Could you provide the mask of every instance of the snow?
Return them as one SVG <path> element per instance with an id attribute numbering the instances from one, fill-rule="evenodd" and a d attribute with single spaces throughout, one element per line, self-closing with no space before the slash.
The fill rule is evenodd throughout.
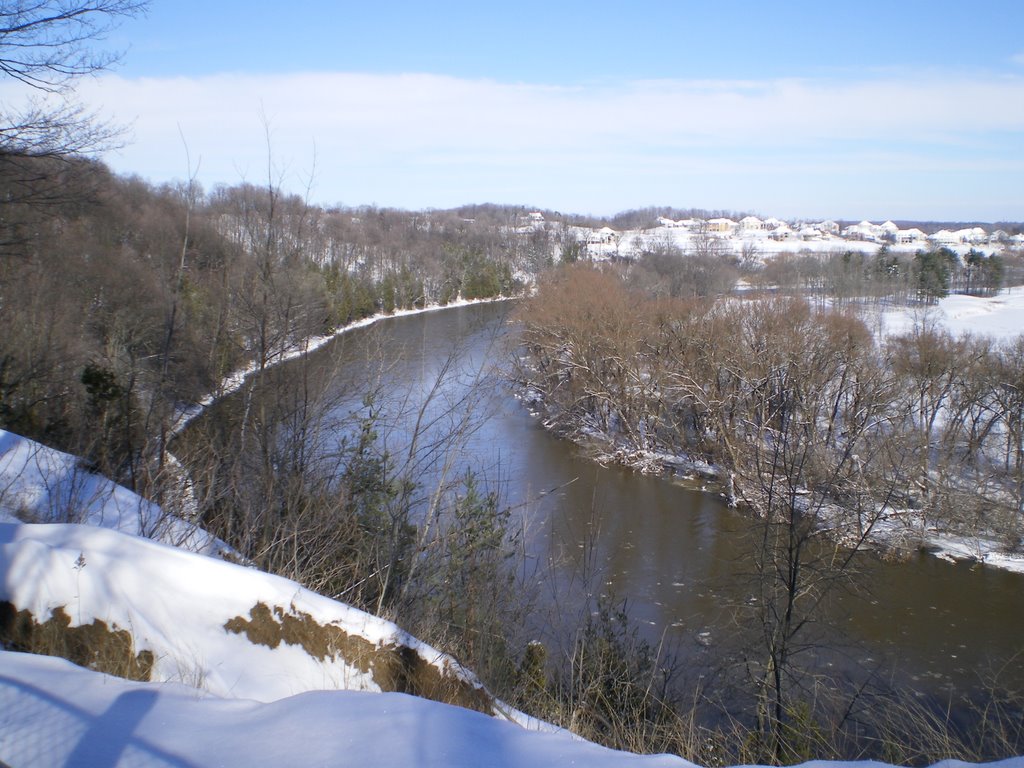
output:
<path id="1" fill-rule="evenodd" d="M 918 322 L 933 322 L 956 335 L 967 333 L 986 336 L 1002 340 L 1009 339 L 1024 333 L 1024 286 L 1001 290 L 996 296 L 988 298 L 963 295 L 952 295 L 942 299 L 933 307 L 892 308 L 883 312 L 882 321 L 885 333 L 892 335 L 908 332 Z"/>
<path id="2" fill-rule="evenodd" d="M 271 701 L 307 691 L 329 689 L 380 690 L 372 675 L 340 657 L 318 658 L 302 646 L 282 642 L 274 648 L 253 643 L 244 633 L 226 631 L 225 624 L 237 617 L 247 621 L 258 602 L 286 616 L 303 617 L 367 640 L 372 646 L 408 646 L 432 666 L 473 683 L 475 678 L 450 658 L 410 636 L 390 622 L 309 591 L 293 581 L 242 566 L 107 529 L 67 524 L 0 524 L 0 599 L 11 601 L 18 610 L 28 610 L 42 623 L 60 606 L 76 627 L 98 619 L 132 633 L 136 652 L 149 649 L 154 655 L 153 679 L 160 681 L 198 681 L 204 690 L 219 695 Z"/>
<path id="3" fill-rule="evenodd" d="M 396 625 L 312 592 L 291 581 L 206 555 L 233 555 L 230 549 L 201 529 L 164 513 L 159 507 L 104 478 L 83 471 L 74 457 L 0 430 L 0 521 L 0 555 L 0 598 L 30 612 L 42 623 L 61 605 L 76 627 L 98 619 L 131 631 L 137 650 L 151 650 L 156 660 L 152 674 L 156 680 L 201 680 L 206 691 L 267 701 L 320 687 L 376 689 L 372 676 L 337 658 L 317 659 L 298 646 L 283 644 L 274 649 L 250 643 L 244 635 L 226 632 L 223 625 L 237 616 L 247 620 L 257 602 L 291 617 L 306 615 L 322 626 L 330 626 L 379 646 L 392 645 L 409 647 L 437 669 L 479 686 L 474 677 L 450 658 L 401 631 Z M 158 534 L 167 544 L 141 537 L 148 529 Z M 19 524 L 21 518 L 42 524 Z"/>
<path id="4" fill-rule="evenodd" d="M 922 520 L 919 512 L 907 509 L 893 509 L 877 522 L 869 540 L 889 546 L 920 548 L 936 557 L 952 562 L 965 561 L 981 563 L 1004 570 L 1024 574 L 1024 555 L 1004 551 L 1005 545 L 996 539 L 981 535 L 974 537 L 961 536 L 926 525 Z"/>
<path id="5" fill-rule="evenodd" d="M 345 765 L 405 768 L 412 766 L 500 766 L 504 768 L 535 768 L 539 766 L 567 766 L 661 768 L 687 768 L 694 765 L 674 756 L 639 756 L 606 749 L 561 733 L 534 732 L 478 713 L 401 694 L 374 694 L 348 691 L 310 692 L 267 704 L 203 694 L 179 684 L 132 683 L 80 668 L 60 659 L 0 651 L 0 748 L 7 764 L 27 768 L 59 765 L 148 766 L 324 766 Z M 815 761 L 804 764 L 804 768 L 875 768 L 879 763 L 848 763 Z M 992 768 L 1024 768 L 1024 758 L 1014 758 L 987 764 Z M 969 764 L 945 760 L 935 768 L 961 768 Z"/>
<path id="6" fill-rule="evenodd" d="M 165 513 L 156 505 L 106 478 L 88 471 L 77 457 L 51 449 L 5 430 L 0 430 L 0 519 L 40 522 L 78 522 L 136 535 L 141 535 L 207 554 L 232 555 L 231 548 L 197 526 Z"/>
<path id="7" fill-rule="evenodd" d="M 412 766 L 504 766 L 508 768 L 563 765 L 591 766 L 686 767 L 692 764 L 670 756 L 643 757 L 605 749 L 561 733 L 537 733 L 482 714 L 397 693 L 375 694 L 350 691 L 313 691 L 267 703 L 203 694 L 179 684 L 133 683 L 85 670 L 57 658 L 0 652 L 0 753 L 7 764 L 20 767 L 66 765 L 229 766 L 306 766 L 345 765 L 405 768 Z"/>

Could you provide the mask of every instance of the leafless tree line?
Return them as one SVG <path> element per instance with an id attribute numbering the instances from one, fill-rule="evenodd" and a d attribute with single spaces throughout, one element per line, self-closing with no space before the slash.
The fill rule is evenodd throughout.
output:
<path id="1" fill-rule="evenodd" d="M 1020 547 L 1024 457 L 1021 452 L 1024 369 L 1024 338 L 1000 344 L 984 337 L 954 337 L 923 317 L 910 332 L 878 342 L 854 313 L 815 311 L 804 299 L 780 296 L 702 300 L 653 299 L 628 287 L 613 272 L 587 266 L 563 270 L 545 283 L 523 313 L 522 380 L 546 406 L 551 426 L 582 441 L 593 435 L 621 450 L 687 457 L 719 467 L 734 483 L 734 493 L 759 510 L 767 505 L 755 499 L 766 473 L 765 457 L 795 446 L 801 458 L 786 457 L 793 494 L 819 494 L 862 534 L 866 510 L 886 508 L 888 516 L 906 513 L 917 524 L 976 534 L 997 530 L 1011 549 Z"/>

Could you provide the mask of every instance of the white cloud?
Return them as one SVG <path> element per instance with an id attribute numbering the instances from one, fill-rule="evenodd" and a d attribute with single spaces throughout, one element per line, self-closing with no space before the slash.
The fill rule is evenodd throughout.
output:
<path id="1" fill-rule="evenodd" d="M 998 141 L 1021 145 L 1024 134 L 1024 77 L 886 76 L 858 81 L 792 80 L 738 81 L 641 81 L 569 87 L 502 83 L 424 74 L 389 75 L 312 73 L 271 76 L 240 75 L 130 80 L 111 75 L 82 85 L 81 96 L 87 103 L 133 125 L 134 142 L 109 161 L 120 171 L 135 171 L 154 180 L 185 177 L 187 170 L 178 125 L 194 158 L 201 156 L 203 182 L 266 179 L 268 144 L 260 114 L 268 119 L 270 153 L 287 186 L 295 188 L 317 159 L 315 196 L 323 201 L 372 202 L 419 207 L 489 199 L 577 208 L 568 197 L 576 190 L 602 208 L 594 184 L 605 178 L 608 206 L 630 205 L 612 200 L 611 192 L 639 194 L 645 187 L 668 203 L 711 205 L 700 199 L 699 181 L 714 176 L 716 167 L 736 179 L 782 173 L 885 172 L 886 165 L 876 157 L 894 152 L 905 174 L 916 169 L 984 172 L 984 165 L 1022 165 L 1015 155 L 1001 156 Z"/>
<path id="2" fill-rule="evenodd" d="M 1024 51 L 1011 55 L 1010 60 L 1012 63 L 1024 66 Z"/>

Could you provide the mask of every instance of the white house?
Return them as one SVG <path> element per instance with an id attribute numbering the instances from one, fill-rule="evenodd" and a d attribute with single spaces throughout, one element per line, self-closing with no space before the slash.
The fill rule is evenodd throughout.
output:
<path id="1" fill-rule="evenodd" d="M 832 220 L 826 220 L 821 222 L 820 222 L 815 225 L 821 232 L 832 235 L 839 235 L 840 229 L 838 223 Z"/>
<path id="2" fill-rule="evenodd" d="M 878 240 L 882 233 L 882 228 L 867 221 L 863 221 L 858 224 L 852 225 L 843 230 L 842 235 L 845 237 L 856 240 L 873 241 Z"/>
<path id="3" fill-rule="evenodd" d="M 722 233 L 728 233 L 733 231 L 736 227 L 737 223 L 727 218 L 713 218 L 706 221 L 708 231 Z"/>
<path id="4" fill-rule="evenodd" d="M 912 228 L 904 230 L 897 230 L 895 235 L 897 243 L 906 244 L 916 243 L 925 241 L 927 237 L 923 231 L 917 228 Z"/>
<path id="5" fill-rule="evenodd" d="M 742 218 L 738 223 L 739 229 L 743 231 L 757 231 L 766 229 L 765 222 L 756 216 L 750 215 Z"/>
<path id="6" fill-rule="evenodd" d="M 545 220 L 542 213 L 535 211 L 527 214 L 522 214 L 518 216 L 518 225 L 516 231 L 522 234 L 528 234 L 543 228 L 545 224 Z"/>
<path id="7" fill-rule="evenodd" d="M 974 227 L 957 230 L 955 234 L 960 238 L 960 242 L 974 244 L 978 244 L 985 243 L 988 238 L 987 232 L 982 227 Z"/>
<path id="8" fill-rule="evenodd" d="M 591 244 L 605 244 L 612 243 L 616 240 L 618 233 L 609 227 L 606 226 L 598 230 L 590 232 L 587 238 L 587 242 Z"/>
<path id="9" fill-rule="evenodd" d="M 928 239 L 937 245 L 946 246 L 959 244 L 961 241 L 957 234 L 949 230 L 940 230 L 930 235 Z"/>

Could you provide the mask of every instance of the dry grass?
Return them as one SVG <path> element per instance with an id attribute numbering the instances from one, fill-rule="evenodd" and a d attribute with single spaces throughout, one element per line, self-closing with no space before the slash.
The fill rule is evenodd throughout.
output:
<path id="1" fill-rule="evenodd" d="M 371 675 L 375 683 L 384 691 L 401 692 L 490 714 L 494 713 L 494 700 L 486 690 L 442 669 L 423 658 L 414 648 L 399 644 L 376 645 L 357 635 L 349 634 L 337 626 L 320 624 L 310 615 L 294 609 L 276 606 L 272 608 L 259 601 L 251 609 L 248 617 L 236 616 L 224 624 L 227 631 L 245 635 L 253 643 L 275 648 L 282 643 L 301 647 L 311 656 L 320 660 L 339 659 Z"/>
<path id="2" fill-rule="evenodd" d="M 89 624 L 71 626 L 71 621 L 63 606 L 55 607 L 46 621 L 41 622 L 27 609 L 19 610 L 11 602 L 3 601 L 0 605 L 0 645 L 11 650 L 61 657 L 81 666 L 127 679 L 143 681 L 150 680 L 154 657 L 150 650 L 142 650 L 135 654 L 133 636 L 125 629 L 112 628 L 97 618 Z"/>

